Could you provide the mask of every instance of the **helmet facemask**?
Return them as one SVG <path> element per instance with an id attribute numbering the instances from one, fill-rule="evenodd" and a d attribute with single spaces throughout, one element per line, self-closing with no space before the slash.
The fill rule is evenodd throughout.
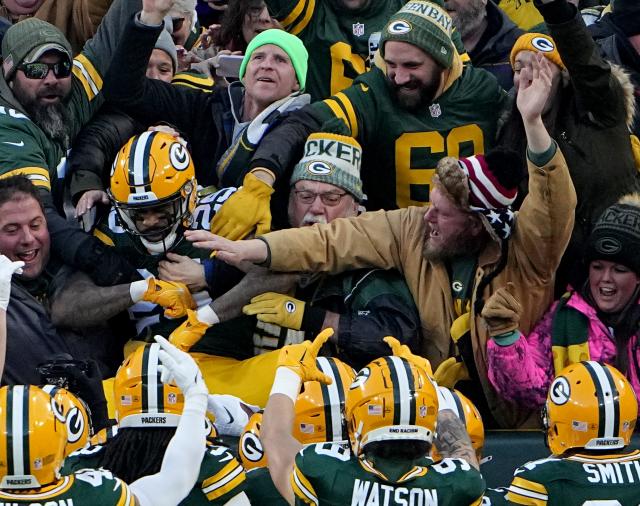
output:
<path id="1" fill-rule="evenodd" d="M 175 244 L 179 227 L 189 228 L 193 219 L 192 211 L 195 206 L 196 194 L 196 188 L 195 181 L 189 181 L 183 185 L 179 192 L 165 199 L 157 199 L 153 193 L 132 195 L 132 197 L 143 197 L 147 201 L 143 204 L 135 203 L 121 203 L 112 198 L 113 204 L 123 227 L 128 233 L 140 237 L 141 241 L 150 253 L 156 254 L 167 253 Z M 140 228 L 144 221 L 146 213 L 156 213 L 157 222 L 161 224 L 145 230 Z"/>

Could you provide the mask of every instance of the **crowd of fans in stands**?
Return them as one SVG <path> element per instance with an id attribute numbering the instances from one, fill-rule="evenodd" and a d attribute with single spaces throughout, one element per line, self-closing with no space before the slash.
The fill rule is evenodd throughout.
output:
<path id="1" fill-rule="evenodd" d="M 610 505 L 640 502 L 640 452 L 629 450 L 640 394 L 640 3 L 632 0 L 0 0 L 0 168 L 0 501 L 47 499 L 92 504 L 280 504 L 547 504 L 575 489 L 575 505 L 601 500 Z M 496 429 L 545 428 L 553 459 L 518 468 L 510 488 L 487 490 L 480 469 L 481 449 L 471 425 Z M 627 467 L 608 483 L 599 467 L 604 462 Z M 230 451 L 219 436 L 240 436 L 239 451 Z M 304 418 L 300 406 L 309 404 L 316 418 Z M 599 482 L 623 488 L 588 487 Z"/>

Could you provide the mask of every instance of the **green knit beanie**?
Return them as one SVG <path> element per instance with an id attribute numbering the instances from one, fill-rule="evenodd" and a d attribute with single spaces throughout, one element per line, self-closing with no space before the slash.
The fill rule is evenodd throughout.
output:
<path id="1" fill-rule="evenodd" d="M 239 75 L 240 79 L 244 78 L 247 65 L 253 52 L 259 47 L 270 44 L 276 45 L 286 52 L 290 59 L 296 74 L 297 80 L 300 87 L 300 91 L 304 91 L 306 83 L 306 79 L 308 64 L 308 53 L 301 40 L 297 37 L 283 30 L 275 29 L 269 29 L 259 34 L 250 41 L 241 64 Z"/>
<path id="2" fill-rule="evenodd" d="M 409 43 L 421 49 L 430 56 L 444 68 L 451 68 L 455 49 L 451 37 L 453 26 L 451 18 L 440 2 L 421 0 L 410 0 L 396 13 L 390 19 L 383 29 L 380 46 L 381 55 L 384 56 L 385 43 L 389 41 L 397 41 Z"/>

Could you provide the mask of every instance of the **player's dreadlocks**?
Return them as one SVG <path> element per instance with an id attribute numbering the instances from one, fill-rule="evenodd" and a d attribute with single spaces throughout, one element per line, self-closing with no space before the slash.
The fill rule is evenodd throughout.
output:
<path id="1" fill-rule="evenodd" d="M 175 432 L 175 427 L 162 428 L 123 428 L 119 430 L 115 437 L 107 443 L 99 466 L 110 471 L 126 483 L 131 483 L 141 477 L 159 472 L 166 448 Z"/>

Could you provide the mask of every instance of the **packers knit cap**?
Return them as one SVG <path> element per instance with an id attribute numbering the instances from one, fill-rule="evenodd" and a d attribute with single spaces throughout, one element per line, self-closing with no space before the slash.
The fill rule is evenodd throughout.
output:
<path id="1" fill-rule="evenodd" d="M 359 143 L 351 136 L 326 130 L 344 131 L 346 133 L 348 129 L 342 120 L 337 120 L 343 125 L 342 129 L 335 128 L 332 121 L 325 123 L 322 128 L 326 131 L 310 134 L 305 144 L 303 157 L 294 168 L 290 181 L 291 186 L 301 180 L 318 181 L 336 186 L 348 192 L 359 202 L 366 198 L 363 192 L 362 183 L 360 176 L 362 149 Z"/>
<path id="2" fill-rule="evenodd" d="M 590 262 L 594 260 L 605 260 L 622 264 L 640 276 L 640 194 L 633 194 L 624 197 L 617 203 L 607 208 L 598 219 L 591 233 L 587 242 L 586 261 Z"/>
<path id="3" fill-rule="evenodd" d="M 510 62 L 513 69 L 516 57 L 519 52 L 525 50 L 542 53 L 546 58 L 559 67 L 564 70 L 565 66 L 558 51 L 555 43 L 551 37 L 545 34 L 539 33 L 525 33 L 518 38 L 512 48 L 510 55 Z"/>
<path id="4" fill-rule="evenodd" d="M 390 19 L 383 29 L 380 44 L 380 52 L 383 57 L 385 43 L 391 41 L 397 41 L 409 43 L 419 48 L 429 55 L 444 68 L 451 68 L 455 50 L 451 37 L 453 26 L 452 19 L 442 5 L 431 1 L 421 0 L 410 0 L 396 13 Z"/>
<path id="5" fill-rule="evenodd" d="M 58 28 L 51 24 L 36 18 L 28 18 L 13 25 L 8 29 L 2 41 L 2 55 L 5 80 L 9 81 L 15 73 L 18 66 L 24 62 L 29 63 L 35 62 L 47 51 L 55 50 L 65 54 L 71 61 L 72 57 L 72 49 L 69 42 Z"/>
<path id="6" fill-rule="evenodd" d="M 302 41 L 296 36 L 279 29 L 269 29 L 259 34 L 251 40 L 247 48 L 240 67 L 239 76 L 241 80 L 244 78 L 247 65 L 254 51 L 259 47 L 270 44 L 276 45 L 286 52 L 290 59 L 296 74 L 297 80 L 301 91 L 305 90 L 308 64 L 308 53 Z"/>

